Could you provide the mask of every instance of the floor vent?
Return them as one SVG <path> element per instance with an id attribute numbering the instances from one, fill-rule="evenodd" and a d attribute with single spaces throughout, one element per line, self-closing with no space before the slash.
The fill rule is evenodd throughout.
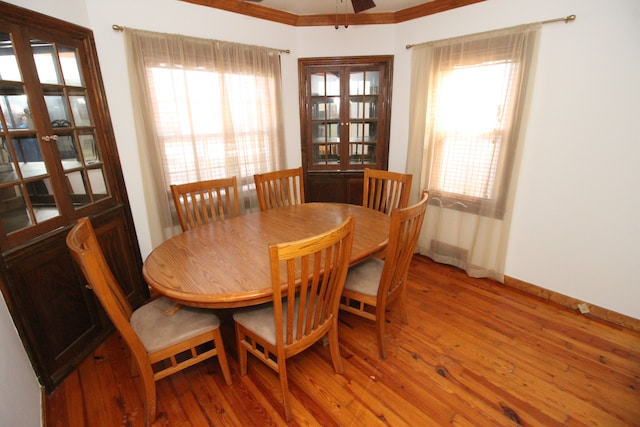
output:
<path id="1" fill-rule="evenodd" d="M 436 240 L 431 240 L 430 249 L 431 252 L 440 256 L 456 259 L 466 263 L 468 258 L 468 250 L 452 245 Z"/>

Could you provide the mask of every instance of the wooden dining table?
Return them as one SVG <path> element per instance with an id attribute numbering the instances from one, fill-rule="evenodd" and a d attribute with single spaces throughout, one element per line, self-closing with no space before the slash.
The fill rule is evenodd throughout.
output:
<path id="1" fill-rule="evenodd" d="M 200 226 L 172 237 L 155 248 L 146 259 L 143 266 L 143 275 L 148 284 L 157 292 L 186 305 L 213 308 L 232 308 L 258 304 L 272 300 L 272 291 L 269 252 L 269 245 L 307 238 L 326 231 L 339 225 L 349 216 L 355 218 L 355 230 L 350 261 L 352 265 L 384 251 L 388 242 L 390 219 L 387 215 L 369 208 L 351 204 L 317 202 L 290 206 L 247 214 Z"/>

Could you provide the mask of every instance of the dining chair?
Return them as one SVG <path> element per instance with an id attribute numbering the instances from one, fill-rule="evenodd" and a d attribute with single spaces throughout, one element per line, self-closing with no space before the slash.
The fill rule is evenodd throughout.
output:
<path id="1" fill-rule="evenodd" d="M 282 170 L 253 175 L 256 187 L 257 196 L 260 208 L 263 211 L 274 208 L 305 203 L 303 176 L 301 167 L 292 169 Z"/>
<path id="2" fill-rule="evenodd" d="M 412 180 L 412 175 L 377 169 L 365 168 L 364 173 L 363 196 L 363 206 L 388 214 L 394 209 L 407 207 L 409 198 Z"/>
<path id="3" fill-rule="evenodd" d="M 415 250 L 425 215 L 428 197 L 428 193 L 423 193 L 423 198 L 416 204 L 405 208 L 395 209 L 391 212 L 389 241 L 385 259 L 372 257 L 350 268 L 345 284 L 339 309 L 358 315 L 367 319 L 375 321 L 378 347 L 380 358 L 385 359 L 384 337 L 385 327 L 385 314 L 389 304 L 399 299 L 401 319 L 403 323 L 408 324 L 406 309 L 406 280 L 411 260 Z"/>
<path id="4" fill-rule="evenodd" d="M 287 422 L 292 419 L 288 396 L 287 359 L 303 351 L 327 335 L 333 367 L 336 373 L 342 374 L 343 369 L 338 340 L 338 306 L 348 268 L 355 224 L 355 220 L 350 216 L 340 225 L 326 232 L 301 240 L 271 245 L 269 249 L 273 302 L 254 308 L 240 310 L 232 315 L 235 321 L 240 375 L 246 375 L 249 352 L 279 374 L 284 411 Z"/>
<path id="5" fill-rule="evenodd" d="M 145 400 L 145 426 L 153 423 L 156 417 L 156 391 L 155 382 L 188 367 L 217 355 L 224 379 L 227 385 L 231 385 L 232 381 L 221 336 L 219 318 L 209 310 L 183 306 L 165 297 L 158 297 L 133 311 L 107 263 L 89 219 L 85 217 L 80 219 L 67 235 L 66 242 L 73 256 L 83 273 L 90 288 L 94 292 L 107 314 L 127 345 L 132 355 L 132 366 L 136 369 L 142 380 Z"/>
<path id="6" fill-rule="evenodd" d="M 240 214 L 237 180 L 235 176 L 233 177 L 193 182 L 181 184 L 174 184 L 170 186 L 175 207 L 183 232 L 198 226 L 236 216 Z"/>

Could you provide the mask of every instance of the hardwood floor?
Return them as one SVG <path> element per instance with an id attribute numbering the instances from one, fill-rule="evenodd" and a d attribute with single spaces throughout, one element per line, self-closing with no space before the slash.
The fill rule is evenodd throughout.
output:
<path id="1" fill-rule="evenodd" d="M 373 323 L 341 312 L 340 340 L 345 371 L 343 376 L 333 373 L 328 347 L 318 345 L 287 362 L 294 421 L 291 426 L 570 426 L 640 426 L 640 333 L 590 318 L 489 280 L 471 279 L 459 270 L 416 256 L 412 262 L 408 287 L 409 325 L 402 325 L 393 305 L 388 315 L 386 360 L 378 360 Z M 226 386 L 216 361 L 208 361 L 158 382 L 158 417 L 155 426 L 264 426 L 285 425 L 277 374 L 250 356 L 248 375 L 238 376 L 230 312 L 220 313 L 227 325 L 223 331 L 231 365 L 233 385 Z M 141 426 L 143 410 L 137 378 L 130 377 L 129 354 L 119 336 L 114 334 L 46 399 L 46 427 L 101 426 Z"/>

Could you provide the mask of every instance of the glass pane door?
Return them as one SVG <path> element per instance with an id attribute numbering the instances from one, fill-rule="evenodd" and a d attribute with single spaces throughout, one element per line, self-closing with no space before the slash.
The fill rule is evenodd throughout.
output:
<path id="1" fill-rule="evenodd" d="M 102 163 L 95 134 L 95 127 L 89 110 L 87 92 L 76 49 L 59 43 L 33 39 L 31 45 L 39 79 L 44 91 L 45 102 L 56 142 L 57 150 L 65 175 L 66 183 L 73 205 L 76 209 L 108 196 Z"/>
<path id="2" fill-rule="evenodd" d="M 315 72 L 310 75 L 311 93 L 311 111 L 312 157 L 314 165 L 340 165 L 340 132 L 341 128 L 340 117 L 341 88 L 339 72 Z"/>
<path id="3" fill-rule="evenodd" d="M 369 165 L 376 164 L 376 154 L 378 142 L 378 124 L 380 71 L 355 71 L 350 73 L 349 86 L 349 165 Z"/>
<path id="4" fill-rule="evenodd" d="M 33 100 L 29 98 L 23 79 L 20 65 L 16 55 L 15 48 L 11 34 L 7 32 L 0 32 L 0 117 L 0 221 L 6 234 L 30 227 L 59 215 L 58 203 L 54 195 L 48 166 L 44 160 L 42 142 L 37 136 L 30 105 Z"/>

